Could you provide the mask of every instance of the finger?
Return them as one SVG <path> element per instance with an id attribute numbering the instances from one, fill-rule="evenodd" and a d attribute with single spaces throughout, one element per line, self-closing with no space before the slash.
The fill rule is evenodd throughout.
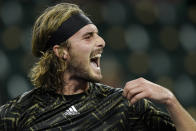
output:
<path id="1" fill-rule="evenodd" d="M 123 90 L 122 94 L 125 98 L 127 95 L 128 91 L 124 89 Z"/>
<path id="2" fill-rule="evenodd" d="M 133 85 L 127 84 L 126 84 L 123 90 L 123 96 L 127 97 L 129 91 L 135 88 L 137 88 L 138 85 L 136 84 L 131 84 Z"/>
<path id="3" fill-rule="evenodd" d="M 126 83 L 123 91 L 123 96 L 125 96 L 126 97 L 130 89 L 136 88 L 138 86 L 142 84 L 140 83 L 142 83 L 146 80 L 143 78 L 139 78 L 134 80 L 133 80 Z"/>
<path id="4" fill-rule="evenodd" d="M 142 77 L 141 77 L 139 78 L 138 78 L 134 80 L 129 81 L 128 83 L 132 84 L 135 83 L 139 83 L 137 82 L 141 83 L 140 82 L 148 81 Z"/>
<path id="5" fill-rule="evenodd" d="M 139 93 L 133 97 L 132 98 L 130 101 L 131 104 L 133 104 L 137 102 L 137 101 L 141 99 L 146 98 L 146 93 L 144 92 L 140 92 L 142 93 Z"/>
<path id="6" fill-rule="evenodd" d="M 129 91 L 126 97 L 127 97 L 128 100 L 132 99 L 134 96 L 142 92 L 143 90 L 143 88 L 142 87 L 138 87 L 137 85 L 137 87 L 130 90 Z"/>

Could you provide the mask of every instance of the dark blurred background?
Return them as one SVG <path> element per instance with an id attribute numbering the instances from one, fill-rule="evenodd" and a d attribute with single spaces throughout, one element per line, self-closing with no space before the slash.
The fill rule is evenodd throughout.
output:
<path id="1" fill-rule="evenodd" d="M 196 44 L 196 2 L 193 0 L 112 0 L 82 0 L 74 1 L 35 0 L 1 0 L 0 3 L 0 105 L 1 105 L 20 94 L 33 88 L 27 76 L 29 70 L 37 59 L 31 55 L 31 35 L 33 23 L 45 8 L 56 3 L 63 2 L 72 2 L 80 5 L 80 6 L 89 16 L 95 23 L 99 29 L 100 34 L 105 40 L 107 45 L 106 45 L 102 59 L 102 70 L 104 77 L 104 83 L 111 85 L 111 86 L 123 88 L 125 83 L 130 80 L 142 77 L 168 88 L 172 90 L 182 104 L 192 115 L 196 119 Z"/>

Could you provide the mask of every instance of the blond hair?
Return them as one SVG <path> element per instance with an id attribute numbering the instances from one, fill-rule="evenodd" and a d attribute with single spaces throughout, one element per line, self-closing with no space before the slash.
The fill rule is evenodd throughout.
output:
<path id="1" fill-rule="evenodd" d="M 39 61 L 36 63 L 30 71 L 29 76 L 33 85 L 38 88 L 40 87 L 47 88 L 52 88 L 56 90 L 57 91 L 62 91 L 63 86 L 64 82 L 63 78 L 65 69 L 66 70 L 67 65 L 65 60 L 60 57 L 57 57 L 54 52 L 50 49 L 46 49 L 50 35 L 56 31 L 61 25 L 64 21 L 65 21 L 72 15 L 76 13 L 81 13 L 85 14 L 83 12 L 77 5 L 68 3 L 61 3 L 46 9 L 41 16 L 39 16 L 35 23 L 33 28 L 32 43 L 32 52 L 34 56 L 40 57 Z M 69 48 L 70 44 L 66 41 L 65 41 L 61 43 L 60 42 L 60 46 L 59 51 L 61 56 L 62 54 L 62 49 L 67 48 Z"/>

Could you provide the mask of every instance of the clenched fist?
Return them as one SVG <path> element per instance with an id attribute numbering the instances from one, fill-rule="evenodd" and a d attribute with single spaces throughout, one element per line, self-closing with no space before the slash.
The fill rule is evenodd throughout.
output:
<path id="1" fill-rule="evenodd" d="M 169 105 L 171 100 L 174 99 L 175 99 L 175 97 L 172 92 L 165 88 L 161 86 L 151 82 L 143 78 L 140 78 L 127 82 L 124 88 L 123 92 L 123 96 L 125 96 L 131 103 L 132 104 L 139 100 L 143 98 L 148 98 L 152 100 L 154 100 L 160 103 L 167 105 Z"/>

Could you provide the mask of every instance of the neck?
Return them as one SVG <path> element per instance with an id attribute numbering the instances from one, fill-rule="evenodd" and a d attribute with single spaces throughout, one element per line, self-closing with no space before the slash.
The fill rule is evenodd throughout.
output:
<path id="1" fill-rule="evenodd" d="M 64 95 L 72 95 L 81 93 L 86 91 L 89 87 L 88 81 L 85 80 L 80 78 L 74 77 L 70 74 L 66 73 L 64 75 L 64 80 L 65 82 L 62 92 L 58 92 L 60 91 L 56 92 Z"/>

